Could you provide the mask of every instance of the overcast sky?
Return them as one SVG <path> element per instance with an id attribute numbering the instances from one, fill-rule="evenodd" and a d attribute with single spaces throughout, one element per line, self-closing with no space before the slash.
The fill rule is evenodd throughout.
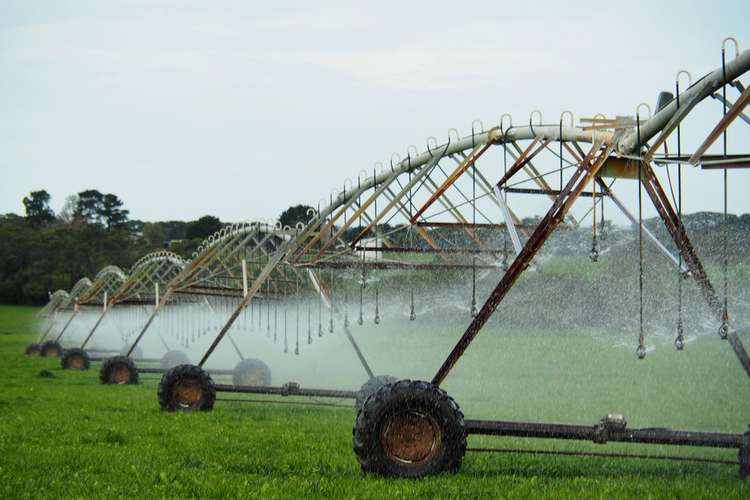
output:
<path id="1" fill-rule="evenodd" d="M 556 122 L 561 111 L 568 108 L 578 116 L 632 114 L 639 101 L 654 103 L 659 89 L 673 89 L 676 71 L 687 68 L 696 78 L 720 65 L 721 40 L 728 35 L 737 37 L 741 47 L 750 48 L 750 5 L 749 1 L 507 2 L 398 2 L 110 1 L 0 1 L 0 212 L 23 212 L 21 198 L 31 190 L 48 189 L 55 211 L 61 207 L 67 195 L 91 188 L 120 195 L 134 218 L 145 220 L 193 219 L 209 213 L 228 221 L 275 217 L 291 203 L 316 203 L 349 178 L 413 144 L 423 151 L 426 137 L 433 135 L 444 141 L 451 126 L 466 134 L 477 117 L 490 127 L 504 111 L 511 113 L 518 123 L 527 122 L 530 110 L 541 109 L 547 122 Z M 721 210 L 721 173 L 697 171 L 686 175 L 686 210 Z M 750 172 L 732 172 L 729 210 L 750 213 Z M 750 127 L 740 123 L 730 138 L 730 153 L 750 151 Z M 713 101 L 703 112 L 706 118 L 693 143 L 698 143 L 720 117 L 721 106 Z"/>

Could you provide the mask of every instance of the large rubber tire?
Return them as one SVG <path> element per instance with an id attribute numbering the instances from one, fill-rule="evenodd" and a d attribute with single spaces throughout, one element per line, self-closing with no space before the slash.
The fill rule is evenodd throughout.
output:
<path id="1" fill-rule="evenodd" d="M 41 348 L 40 355 L 44 357 L 60 357 L 64 351 L 62 347 L 58 342 L 54 341 L 48 341 L 43 344 Z"/>
<path id="2" fill-rule="evenodd" d="M 398 380 L 396 377 L 385 375 L 381 375 L 379 376 L 374 376 L 362 385 L 356 397 L 356 408 L 360 409 L 368 397 L 376 392 L 381 386 L 394 383 Z"/>
<path id="3" fill-rule="evenodd" d="M 124 356 L 115 356 L 104 360 L 100 370 L 100 380 L 102 384 L 139 384 L 139 374 L 136 365 L 132 359 Z"/>
<path id="4" fill-rule="evenodd" d="M 244 359 L 238 363 L 234 369 L 232 376 L 232 381 L 233 385 L 246 386 L 270 386 L 272 377 L 270 368 L 262 360 L 256 359 Z"/>
<path id="5" fill-rule="evenodd" d="M 40 345 L 36 343 L 31 343 L 33 344 L 28 345 L 25 350 L 25 354 L 31 356 L 40 356 L 41 352 L 41 347 Z"/>
<path id="6" fill-rule="evenodd" d="M 353 430 L 353 448 L 363 471 L 383 476 L 414 478 L 442 472 L 456 472 L 459 468 L 466 450 L 466 437 L 463 415 L 455 401 L 441 388 L 424 381 L 402 380 L 382 386 L 365 403 L 358 413 Z"/>
<path id="7" fill-rule="evenodd" d="M 186 365 L 190 364 L 190 360 L 184 352 L 177 350 L 171 350 L 164 354 L 160 361 L 160 365 L 161 369 L 165 370 L 169 370 L 177 366 L 182 365 Z"/>
<path id="8" fill-rule="evenodd" d="M 143 353 L 142 349 L 138 346 L 136 346 L 132 353 L 129 357 L 135 360 L 142 359 L 143 357 Z M 125 345 L 120 351 L 120 355 L 125 356 L 126 356 L 129 350 L 130 350 L 130 346 L 129 345 Z"/>
<path id="9" fill-rule="evenodd" d="M 214 383 L 208 372 L 195 365 L 186 364 L 174 367 L 164 374 L 159 384 L 157 394 L 158 400 L 162 409 L 170 411 L 210 411 L 213 407 L 216 396 L 216 391 Z"/>
<path id="10" fill-rule="evenodd" d="M 77 348 L 64 350 L 61 360 L 61 365 L 63 369 L 86 370 L 90 369 L 90 357 L 83 349 Z"/>

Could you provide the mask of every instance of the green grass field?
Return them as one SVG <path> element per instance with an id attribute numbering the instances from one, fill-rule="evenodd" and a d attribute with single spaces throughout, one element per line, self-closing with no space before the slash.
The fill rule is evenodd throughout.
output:
<path id="1" fill-rule="evenodd" d="M 467 453 L 460 473 L 417 480 L 388 480 L 362 475 L 350 447 L 354 409 L 349 407 L 320 407 L 218 401 L 212 413 L 173 414 L 160 411 L 155 397 L 157 378 L 146 378 L 140 386 L 102 386 L 97 381 L 97 367 L 87 372 L 63 372 L 57 359 L 24 357 L 22 348 L 34 338 L 35 308 L 0 306 L 0 358 L 5 376 L 0 393 L 0 498 L 180 497 L 349 498 L 465 497 L 548 498 L 750 498 L 750 482 L 737 480 L 737 466 L 667 461 L 504 454 Z M 492 335 L 483 333 L 446 385 L 470 417 L 524 418 L 592 423 L 606 411 L 623 411 L 633 426 L 663 425 L 704 430 L 742 431 L 750 421 L 750 384 L 725 346 L 715 338 L 697 339 L 683 354 L 661 348 L 649 356 L 647 365 L 633 361 L 632 349 L 612 349 L 612 343 L 585 337 L 565 340 L 527 333 Z M 602 447 L 589 443 L 470 437 L 468 445 L 681 454 L 736 459 L 734 451 L 619 445 Z M 392 371 L 418 346 L 417 340 L 407 340 L 401 356 L 394 356 Z M 456 335 L 437 335 L 435 351 L 444 352 Z M 41 370 L 49 370 L 55 377 L 39 377 Z M 418 366 L 410 376 L 428 370 Z M 388 344 L 387 336 L 376 341 Z"/>

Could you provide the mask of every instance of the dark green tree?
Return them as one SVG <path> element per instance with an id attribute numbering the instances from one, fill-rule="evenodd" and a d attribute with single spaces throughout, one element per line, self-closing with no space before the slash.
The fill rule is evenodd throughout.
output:
<path id="1" fill-rule="evenodd" d="M 220 230 L 223 226 L 219 218 L 209 215 L 205 215 L 197 220 L 189 223 L 186 229 L 185 237 L 190 240 L 193 239 L 204 239 Z"/>
<path id="2" fill-rule="evenodd" d="M 103 196 L 102 200 L 100 216 L 108 229 L 121 229 L 127 227 L 129 211 L 122 208 L 124 202 L 115 195 L 110 193 Z"/>
<path id="3" fill-rule="evenodd" d="M 160 223 L 153 223 L 145 222 L 143 226 L 142 234 L 144 239 L 152 246 L 158 248 L 163 247 L 166 241 L 164 226 Z"/>
<path id="4" fill-rule="evenodd" d="M 90 224 L 102 223 L 103 203 L 104 195 L 97 190 L 86 190 L 79 193 L 75 209 L 73 213 L 74 219 Z"/>
<path id="5" fill-rule="evenodd" d="M 279 222 L 284 226 L 289 226 L 294 228 L 297 223 L 301 222 L 306 225 L 311 217 L 307 211 L 313 208 L 311 206 L 299 204 L 288 208 L 279 216 Z"/>
<path id="6" fill-rule="evenodd" d="M 39 190 L 30 192 L 29 197 L 24 197 L 22 201 L 24 205 L 26 213 L 26 218 L 30 225 L 37 227 L 52 223 L 55 219 L 54 213 L 49 204 L 51 197 L 46 190 Z"/>

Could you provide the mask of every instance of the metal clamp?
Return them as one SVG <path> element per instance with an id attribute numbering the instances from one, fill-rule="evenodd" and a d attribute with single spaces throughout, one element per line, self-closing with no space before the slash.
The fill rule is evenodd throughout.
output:
<path id="1" fill-rule="evenodd" d="M 619 414 L 607 414 L 601 418 L 599 422 L 594 427 L 594 431 L 593 442 L 599 444 L 606 444 L 608 441 L 611 433 L 624 431 L 627 427 L 627 422 L 624 416 Z"/>
<path id="2" fill-rule="evenodd" d="M 282 396 L 288 396 L 299 392 L 300 388 L 300 384 L 296 382 L 288 382 L 282 385 L 281 392 Z"/>

